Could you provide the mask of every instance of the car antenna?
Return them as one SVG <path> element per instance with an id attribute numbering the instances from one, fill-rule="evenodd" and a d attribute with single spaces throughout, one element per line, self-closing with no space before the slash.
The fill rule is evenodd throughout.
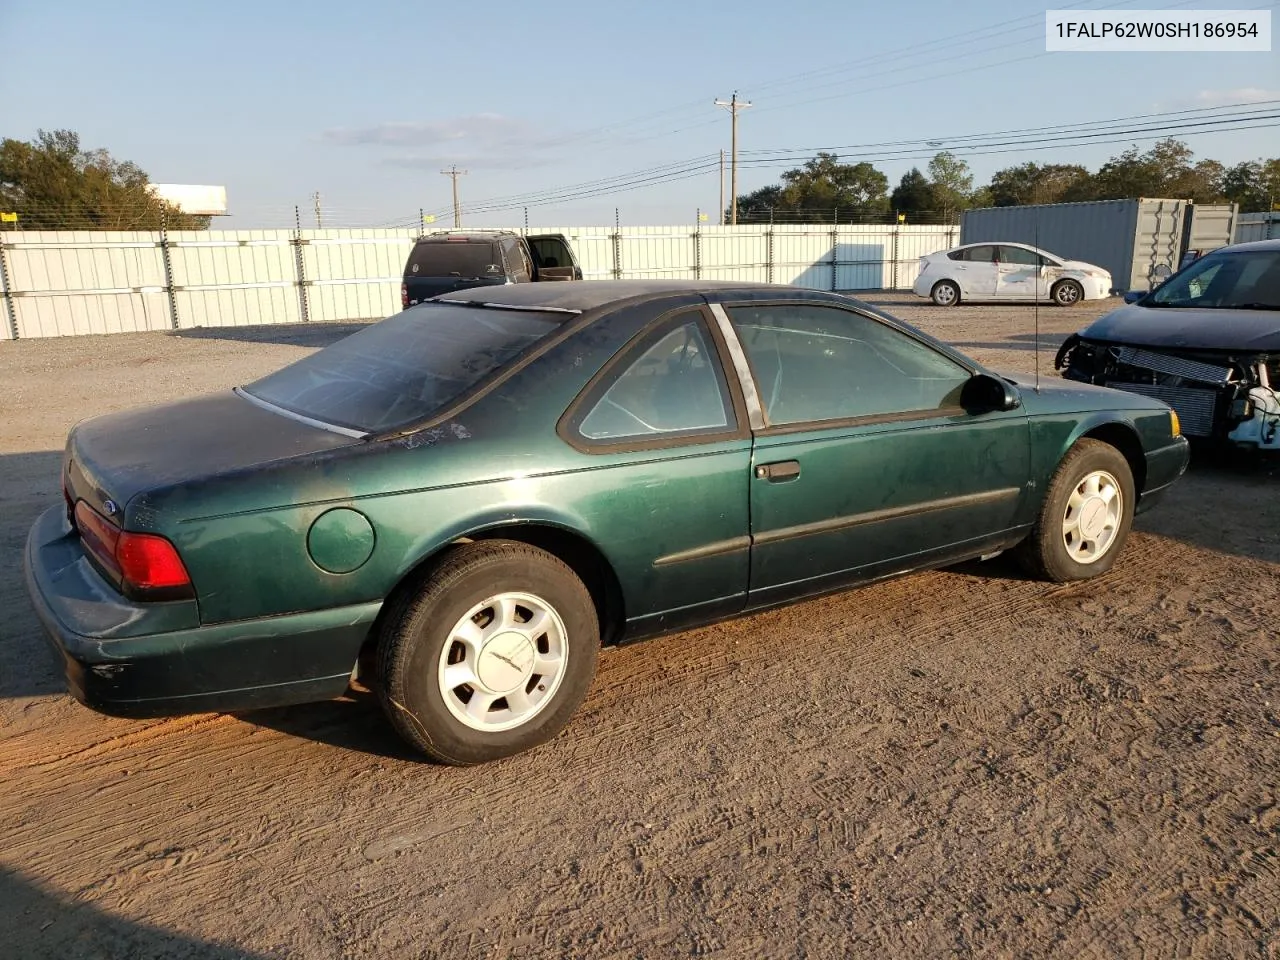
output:
<path id="1" fill-rule="evenodd" d="M 1035 374 L 1035 384 L 1034 391 L 1038 395 L 1040 391 L 1040 338 L 1039 315 L 1040 290 L 1043 267 L 1041 262 L 1039 230 L 1039 210 L 1036 208 L 1034 216 L 1034 228 L 1035 246 L 1037 253 L 1037 268 L 1035 284 L 1034 309 L 1034 335 L 1035 339 L 1034 350 Z"/>

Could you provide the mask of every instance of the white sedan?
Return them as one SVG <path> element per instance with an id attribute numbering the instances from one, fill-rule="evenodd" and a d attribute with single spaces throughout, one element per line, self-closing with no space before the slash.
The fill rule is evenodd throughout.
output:
<path id="1" fill-rule="evenodd" d="M 1107 270 L 1094 264 L 1064 259 L 1029 245 L 1014 243 L 975 243 L 921 257 L 919 275 L 913 287 L 914 294 L 931 299 L 938 306 L 951 306 L 963 301 L 1005 301 L 1049 299 L 1062 306 L 1070 306 L 1084 300 L 1105 299 L 1111 294 L 1112 278 Z"/>

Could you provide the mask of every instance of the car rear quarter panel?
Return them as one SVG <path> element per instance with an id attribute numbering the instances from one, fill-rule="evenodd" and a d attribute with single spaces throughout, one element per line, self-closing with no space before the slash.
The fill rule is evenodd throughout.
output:
<path id="1" fill-rule="evenodd" d="M 130 502 L 130 525 L 168 535 L 178 547 L 196 586 L 202 622 L 213 623 L 360 603 L 384 598 L 405 575 L 450 542 L 506 524 L 537 523 L 575 531 L 596 545 L 613 567 L 621 583 L 629 616 L 675 608 L 745 589 L 746 549 L 655 567 L 654 558 L 745 536 L 750 443 L 746 438 L 672 450 L 595 454 L 575 450 L 555 433 L 557 420 L 573 398 L 611 355 L 649 320 L 673 306 L 667 303 L 629 308 L 585 328 L 450 419 L 415 433 L 153 492 Z M 332 573 L 318 567 L 308 551 L 307 534 L 319 517 L 338 506 L 357 510 L 371 521 L 375 540 L 369 559 L 350 573 Z"/>

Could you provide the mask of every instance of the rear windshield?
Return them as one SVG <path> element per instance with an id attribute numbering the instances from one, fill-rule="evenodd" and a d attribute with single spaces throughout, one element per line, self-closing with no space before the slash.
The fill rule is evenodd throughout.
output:
<path id="1" fill-rule="evenodd" d="M 387 430 L 427 418 L 558 327 L 561 317 L 526 311 L 509 311 L 442 304 L 425 304 L 382 321 L 242 388 L 246 393 L 293 412 L 331 424 L 367 432 Z"/>
<path id="2" fill-rule="evenodd" d="M 417 276 L 438 277 L 455 276 L 463 278 L 480 278 L 504 275 L 504 271 L 497 246 L 490 242 L 433 241 L 416 244 L 410 256 L 406 271 L 406 278 Z"/>

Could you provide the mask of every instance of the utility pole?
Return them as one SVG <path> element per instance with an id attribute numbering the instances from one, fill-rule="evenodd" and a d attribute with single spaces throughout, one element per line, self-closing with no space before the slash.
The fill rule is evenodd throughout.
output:
<path id="1" fill-rule="evenodd" d="M 321 229 L 322 225 L 321 206 L 320 193 L 317 191 L 313 193 L 314 212 L 317 229 Z"/>
<path id="2" fill-rule="evenodd" d="M 458 170 L 455 163 L 449 170 L 443 170 L 439 172 L 443 175 L 450 176 L 452 181 L 453 205 L 453 225 L 455 229 L 460 226 L 460 207 L 458 191 L 458 177 L 469 173 L 465 170 Z"/>
<path id="3" fill-rule="evenodd" d="M 725 226 L 725 183 L 724 179 L 725 167 L 725 152 L 722 148 L 719 153 L 719 183 L 720 189 L 719 222 L 721 226 Z"/>
<path id="4" fill-rule="evenodd" d="M 737 124 L 739 111 L 752 106 L 751 102 L 739 100 L 735 90 L 730 101 L 715 100 L 713 104 L 728 109 L 731 114 L 731 225 L 737 225 L 737 202 L 738 196 L 737 173 Z"/>

